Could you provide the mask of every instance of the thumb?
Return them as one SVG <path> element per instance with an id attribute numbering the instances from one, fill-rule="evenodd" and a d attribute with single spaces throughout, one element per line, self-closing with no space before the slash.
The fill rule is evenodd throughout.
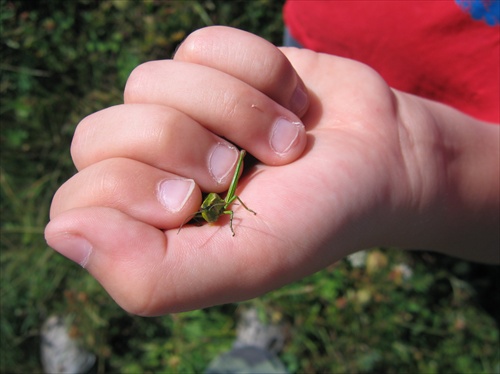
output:
<path id="1" fill-rule="evenodd" d="M 46 227 L 45 237 L 49 246 L 86 269 L 94 276 L 121 307 L 130 313 L 147 316 L 197 309 L 213 305 L 244 300 L 255 297 L 290 281 L 285 260 L 274 251 L 263 253 L 258 249 L 275 247 L 267 245 L 248 246 L 252 242 L 242 231 L 235 237 L 228 235 L 218 235 L 222 229 L 226 233 L 227 227 L 222 226 L 217 230 L 212 226 L 186 228 L 177 236 L 177 230 L 165 232 L 135 219 L 115 209 L 104 207 L 75 208 L 57 215 Z M 195 229 L 202 234 L 193 234 Z M 267 259 L 263 264 L 262 255 Z"/>

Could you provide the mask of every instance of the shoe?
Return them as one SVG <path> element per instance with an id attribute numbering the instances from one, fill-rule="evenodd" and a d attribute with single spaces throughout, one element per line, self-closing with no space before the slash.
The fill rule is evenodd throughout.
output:
<path id="1" fill-rule="evenodd" d="M 256 309 L 252 308 L 243 312 L 237 327 L 237 337 L 233 347 L 237 348 L 243 346 L 255 346 L 269 351 L 277 355 L 282 349 L 284 345 L 285 336 L 283 327 L 279 325 L 265 324 L 260 320 Z"/>
<path id="2" fill-rule="evenodd" d="M 96 361 L 96 356 L 82 348 L 77 341 L 71 338 L 68 333 L 67 327 L 63 318 L 58 316 L 51 316 L 43 323 L 41 334 L 41 359 L 44 372 L 48 374 L 57 374 L 61 373 L 72 374 L 84 374 L 90 372 Z"/>
<path id="3" fill-rule="evenodd" d="M 282 350 L 284 343 L 284 329 L 280 326 L 271 324 L 267 325 L 260 321 L 257 310 L 253 309 L 249 309 L 243 313 L 237 327 L 237 337 L 231 350 L 219 356 L 212 361 L 204 374 L 241 374 L 245 373 L 260 374 L 287 374 L 286 368 L 276 355 Z"/>

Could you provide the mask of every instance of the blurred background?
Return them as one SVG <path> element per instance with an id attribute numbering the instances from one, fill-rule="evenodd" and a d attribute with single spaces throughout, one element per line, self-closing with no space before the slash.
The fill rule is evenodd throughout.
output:
<path id="1" fill-rule="evenodd" d="M 1 209 L 0 372 L 5 373 L 40 372 L 40 333 L 43 322 L 52 314 L 64 315 L 69 322 L 69 334 L 97 356 L 96 372 L 145 373 L 151 372 L 186 373 L 203 371 L 214 357 L 230 348 L 235 337 L 238 315 L 250 308 L 256 308 L 264 321 L 284 324 L 287 330 L 285 345 L 280 357 L 290 372 L 367 373 L 371 372 L 472 373 L 500 373 L 499 340 L 499 267 L 477 265 L 425 252 L 404 253 L 390 248 L 374 248 L 357 254 L 305 279 L 248 302 L 153 318 L 136 317 L 121 310 L 93 278 L 78 266 L 48 248 L 43 237 L 51 199 L 57 188 L 75 172 L 70 158 L 69 147 L 75 127 L 84 116 L 122 101 L 122 92 L 128 75 L 135 66 L 147 60 L 171 58 L 176 46 L 193 30 L 209 25 L 222 24 L 248 30 L 280 46 L 283 33 L 282 0 L 225 1 L 209 0 L 187 1 L 105 1 L 83 0 L 61 1 L 27 1 L 0 0 L 1 39 L 0 82 L 1 108 Z"/>

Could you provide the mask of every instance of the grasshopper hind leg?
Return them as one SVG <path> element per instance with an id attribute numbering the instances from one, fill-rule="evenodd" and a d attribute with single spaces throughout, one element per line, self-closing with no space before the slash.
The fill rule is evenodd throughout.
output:
<path id="1" fill-rule="evenodd" d="M 246 206 L 243 202 L 239 197 L 240 196 L 235 196 L 236 198 L 246 210 L 254 214 L 254 215 L 258 214 L 256 212 Z"/>

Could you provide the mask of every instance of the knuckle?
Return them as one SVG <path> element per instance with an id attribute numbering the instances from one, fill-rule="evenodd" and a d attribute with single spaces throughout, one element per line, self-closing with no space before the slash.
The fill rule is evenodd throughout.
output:
<path id="1" fill-rule="evenodd" d="M 197 30 L 190 34 L 182 43 L 179 47 L 175 54 L 174 59 L 179 59 L 189 60 L 193 57 L 196 56 L 200 49 L 203 49 L 204 39 L 202 35 L 203 30 Z"/>
<path id="2" fill-rule="evenodd" d="M 84 163 L 82 158 L 85 154 L 84 150 L 87 137 L 86 133 L 87 134 L 89 130 L 89 123 L 86 116 L 78 125 L 75 130 L 71 144 L 70 148 L 70 152 L 73 162 L 79 171 Z"/>
<path id="3" fill-rule="evenodd" d="M 143 91 L 144 83 L 148 81 L 150 76 L 154 70 L 156 63 L 155 61 L 150 61 L 139 65 L 131 72 L 127 80 L 124 91 L 124 101 L 129 102 L 133 101 L 137 98 L 140 97 Z"/>

